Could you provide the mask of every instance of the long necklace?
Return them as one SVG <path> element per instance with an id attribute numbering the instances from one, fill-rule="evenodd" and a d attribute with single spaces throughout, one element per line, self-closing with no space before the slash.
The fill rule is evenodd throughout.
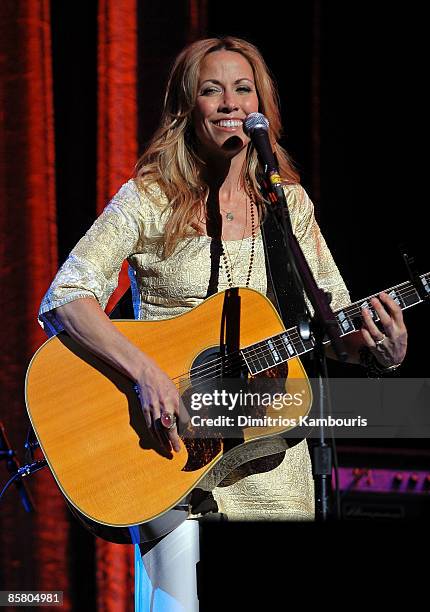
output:
<path id="1" fill-rule="evenodd" d="M 250 203 L 251 225 L 251 238 L 250 257 L 245 287 L 248 287 L 251 277 L 255 252 L 255 203 L 250 185 L 247 180 L 247 194 L 249 197 Z M 230 288 L 233 287 L 233 268 L 237 261 L 244 238 L 242 238 L 237 256 L 233 265 L 224 240 L 222 243 L 222 256 L 224 269 L 227 277 L 227 281 Z M 228 258 L 230 261 L 230 267 L 228 264 Z M 246 220 L 245 225 L 246 227 Z"/>

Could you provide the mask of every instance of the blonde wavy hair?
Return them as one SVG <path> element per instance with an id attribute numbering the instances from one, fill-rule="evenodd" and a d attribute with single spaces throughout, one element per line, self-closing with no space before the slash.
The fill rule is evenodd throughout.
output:
<path id="1" fill-rule="evenodd" d="M 232 37 L 201 39 L 186 47 L 177 57 L 169 76 L 160 125 L 151 140 L 146 150 L 137 162 L 135 178 L 145 191 L 156 182 L 167 197 L 170 213 L 165 228 L 164 256 L 171 255 L 179 241 L 196 233 L 191 224 L 201 210 L 201 206 L 208 192 L 208 187 L 201 178 L 202 162 L 197 155 L 192 120 L 192 114 L 197 98 L 200 66 L 207 54 L 222 50 L 237 52 L 247 59 L 253 70 L 260 111 L 269 121 L 269 137 L 278 161 L 281 176 L 288 183 L 296 183 L 300 180 L 287 153 L 278 143 L 282 130 L 277 90 L 268 68 L 258 49 L 247 41 Z M 257 178 L 260 171 L 256 150 L 250 142 L 242 174 L 244 187 L 247 179 L 256 201 L 264 204 Z"/>

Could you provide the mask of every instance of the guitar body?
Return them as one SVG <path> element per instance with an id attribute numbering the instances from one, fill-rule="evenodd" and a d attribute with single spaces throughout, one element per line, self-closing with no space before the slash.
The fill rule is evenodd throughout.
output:
<path id="1" fill-rule="evenodd" d="M 168 453 L 147 430 L 138 399 L 131 381 L 77 344 L 64 332 L 46 342 L 33 357 L 28 370 L 26 382 L 26 403 L 31 422 L 47 462 L 61 490 L 71 505 L 90 520 L 112 527 L 125 527 L 157 520 L 183 500 L 226 451 L 225 439 L 199 440 L 182 437 L 180 453 Z M 177 385 L 181 382 L 181 391 L 193 384 L 189 373 L 204 356 L 211 361 L 218 352 L 223 328 L 236 330 L 234 340 L 241 349 L 283 332 L 284 328 L 278 314 L 265 296 L 251 289 L 240 288 L 215 295 L 184 315 L 161 321 L 113 321 L 114 325 L 132 342 L 153 358 Z M 290 406 L 274 413 L 269 405 L 265 413 L 295 418 L 308 413 L 312 401 L 310 385 L 300 360 L 296 357 L 288 361 L 287 391 L 291 392 L 288 381 L 306 391 L 306 401 L 299 407 Z M 250 427 L 243 429 L 239 443 L 245 444 L 255 439 L 284 433 L 289 428 Z M 229 314 L 228 299 L 233 299 L 233 306 Z"/>

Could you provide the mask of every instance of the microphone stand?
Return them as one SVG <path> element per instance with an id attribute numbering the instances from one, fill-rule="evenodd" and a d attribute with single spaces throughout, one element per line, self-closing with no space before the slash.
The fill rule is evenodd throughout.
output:
<path id="1" fill-rule="evenodd" d="M 323 342 L 325 337 L 329 338 L 336 355 L 340 361 L 345 361 L 347 357 L 340 335 L 337 321 L 329 303 L 331 296 L 317 286 L 311 270 L 300 246 L 292 230 L 291 220 L 280 176 L 277 172 L 266 166 L 267 183 L 265 189 L 271 203 L 267 206 L 268 214 L 272 214 L 282 235 L 285 249 L 285 260 L 287 267 L 287 273 L 290 274 L 297 288 L 297 292 L 303 299 L 302 315 L 299 320 L 299 332 L 303 340 L 308 340 L 313 337 L 315 360 L 319 385 L 319 400 L 318 417 L 320 421 L 318 444 L 313 447 L 313 467 L 315 486 L 315 499 L 316 520 L 323 521 L 328 519 L 332 465 L 331 448 L 326 442 L 325 429 L 322 424 L 324 420 L 326 398 L 324 381 L 327 377 L 327 367 Z M 314 316 L 310 315 L 304 296 L 308 297 L 314 311 Z"/>
<path id="2" fill-rule="evenodd" d="M 22 503 L 26 512 L 34 512 L 34 502 L 30 492 L 22 481 L 22 478 L 36 471 L 35 464 L 37 463 L 37 469 L 43 467 L 39 461 L 32 464 L 21 467 L 16 456 L 16 452 L 12 448 L 7 437 L 5 429 L 2 423 L 0 421 L 0 460 L 2 459 L 6 460 L 7 468 L 12 477 L 8 482 L 2 493 L 3 494 L 10 484 L 14 483 L 18 491 Z M 48 464 L 45 460 L 44 465 Z"/>

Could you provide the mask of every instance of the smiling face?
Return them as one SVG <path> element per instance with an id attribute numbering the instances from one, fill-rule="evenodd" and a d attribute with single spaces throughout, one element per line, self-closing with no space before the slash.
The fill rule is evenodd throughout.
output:
<path id="1" fill-rule="evenodd" d="M 193 121 L 195 133 L 199 142 L 199 151 L 204 157 L 221 155 L 230 157 L 245 149 L 249 141 L 242 128 L 243 121 L 249 113 L 259 111 L 259 106 L 252 67 L 245 57 L 238 52 L 222 50 L 208 54 L 201 63 L 200 70 L 196 104 L 193 113 Z"/>

